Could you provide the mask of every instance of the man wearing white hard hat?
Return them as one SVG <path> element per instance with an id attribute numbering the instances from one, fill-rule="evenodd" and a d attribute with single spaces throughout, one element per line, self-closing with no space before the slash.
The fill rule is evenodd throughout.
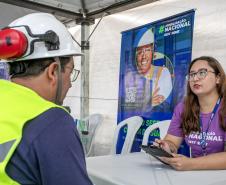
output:
<path id="1" fill-rule="evenodd" d="M 143 90 L 142 101 L 141 99 L 143 106 L 143 111 L 146 112 L 150 112 L 153 108 L 153 107 L 157 106 L 161 104 L 167 99 L 170 94 L 172 90 L 172 80 L 171 75 L 167 67 L 163 66 L 157 66 L 153 65 L 153 61 L 155 61 L 166 58 L 164 56 L 164 55 L 158 52 L 154 52 L 154 30 L 155 29 L 151 28 L 144 32 L 144 33 L 140 39 L 136 47 L 135 61 L 136 63 L 137 70 L 140 75 L 141 76 L 146 79 L 144 83 L 143 84 Z"/>
<path id="2" fill-rule="evenodd" d="M 0 100 L 1 104 L 0 111 L 0 185 L 14 184 L 33 185 L 91 185 L 92 183 L 87 174 L 84 154 L 79 135 L 75 127 L 73 119 L 64 107 L 61 106 L 66 95 L 73 82 L 77 78 L 79 71 L 74 68 L 73 56 L 78 56 L 82 54 L 77 51 L 70 34 L 65 26 L 52 15 L 44 13 L 33 13 L 15 20 L 7 27 L 0 31 L 0 59 L 9 64 L 10 80 L 12 81 L 0 80 Z"/>

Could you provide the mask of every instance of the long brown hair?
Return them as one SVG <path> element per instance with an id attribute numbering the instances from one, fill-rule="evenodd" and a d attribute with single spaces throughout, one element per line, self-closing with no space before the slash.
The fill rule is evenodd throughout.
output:
<path id="1" fill-rule="evenodd" d="M 184 110 L 182 114 L 182 125 L 183 133 L 186 135 L 190 134 L 192 131 L 196 132 L 200 132 L 199 118 L 200 112 L 200 106 L 198 100 L 198 98 L 191 90 L 189 83 L 187 83 L 187 93 L 184 102 Z M 225 131 L 226 131 L 225 117 L 226 113 L 226 94 L 225 89 L 226 91 L 225 73 L 221 65 L 215 58 L 208 56 L 201 56 L 201 57 L 194 59 L 190 64 L 188 72 L 189 73 L 191 68 L 196 61 L 201 60 L 207 61 L 208 65 L 214 70 L 215 74 L 219 76 L 220 78 L 220 82 L 217 86 L 217 91 L 220 97 L 222 97 L 221 106 L 219 113 L 219 120 L 221 128 Z"/>

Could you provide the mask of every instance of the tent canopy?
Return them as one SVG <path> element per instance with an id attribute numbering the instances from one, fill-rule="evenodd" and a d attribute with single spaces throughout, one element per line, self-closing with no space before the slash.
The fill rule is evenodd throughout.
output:
<path id="1" fill-rule="evenodd" d="M 14 5 L 25 8 L 38 11 L 52 13 L 59 17 L 62 22 L 66 24 L 73 21 L 76 21 L 77 25 L 85 20 L 93 20 L 102 17 L 103 15 L 107 15 L 117 13 L 123 11 L 143 5 L 154 2 L 159 0 L 0 0 L 0 2 L 5 2 L 3 3 Z"/>

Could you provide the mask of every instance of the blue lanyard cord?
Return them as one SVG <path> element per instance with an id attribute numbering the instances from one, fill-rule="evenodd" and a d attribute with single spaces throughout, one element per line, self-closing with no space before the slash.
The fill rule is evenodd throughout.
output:
<path id="1" fill-rule="evenodd" d="M 201 131 L 200 135 L 201 133 L 200 145 L 202 149 L 203 155 L 206 155 L 206 141 L 207 133 L 209 130 L 209 128 L 214 117 L 216 113 L 221 101 L 221 97 L 218 98 L 220 99 L 218 99 L 214 108 L 211 114 L 210 118 L 208 122 L 208 126 L 205 132 L 203 127 L 201 118 L 199 119 L 200 121 L 200 127 Z"/>

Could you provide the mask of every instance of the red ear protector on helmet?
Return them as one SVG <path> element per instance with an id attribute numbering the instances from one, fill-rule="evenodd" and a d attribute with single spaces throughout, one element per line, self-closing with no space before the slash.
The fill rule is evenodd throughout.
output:
<path id="1" fill-rule="evenodd" d="M 13 29 L 2 29 L 4 30 L 0 30 L 0 59 L 4 59 L 17 58 L 21 57 L 26 52 L 28 45 L 28 41 L 24 33 L 20 31 Z"/>
<path id="2" fill-rule="evenodd" d="M 58 35 L 54 32 L 55 31 L 50 30 L 43 34 L 33 34 L 28 26 L 24 25 L 22 26 L 18 26 L 6 28 L 0 30 L 0 59 L 5 59 L 7 60 L 12 59 L 16 59 L 22 57 L 26 57 L 22 55 L 24 55 L 27 51 L 29 45 L 30 46 L 30 50 L 28 54 L 26 56 L 30 55 L 34 52 L 34 43 L 37 42 L 44 42 L 46 47 L 48 51 L 54 50 L 58 50 L 60 44 Z M 35 38 L 29 44 L 27 38 L 25 34 L 22 32 L 18 30 L 14 29 L 12 29 L 16 27 L 24 27 L 26 31 L 30 37 Z"/>

